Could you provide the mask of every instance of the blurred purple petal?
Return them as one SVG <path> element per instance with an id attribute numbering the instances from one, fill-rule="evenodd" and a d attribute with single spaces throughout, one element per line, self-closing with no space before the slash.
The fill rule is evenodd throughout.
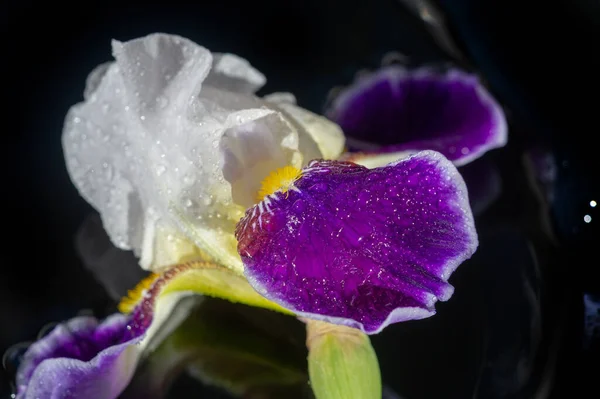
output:
<path id="1" fill-rule="evenodd" d="M 535 184 L 539 186 L 541 196 L 544 202 L 551 205 L 554 201 L 555 193 L 555 187 L 558 171 L 557 163 L 554 155 L 551 150 L 543 146 L 537 146 L 525 152 L 525 158 Z"/>
<path id="2" fill-rule="evenodd" d="M 166 285 L 184 269 L 173 267 L 157 277 L 143 294 L 131 315 L 114 314 L 101 323 L 92 317 L 77 317 L 55 327 L 50 333 L 31 345 L 25 354 L 18 369 L 16 378 L 18 399 L 52 398 L 57 399 L 77 398 L 94 399 L 113 399 L 119 396 L 131 379 L 142 353 L 156 346 L 187 314 L 192 306 L 176 306 L 183 297 L 190 294 L 189 292 L 174 292 L 163 296 L 159 296 Z"/>
<path id="3" fill-rule="evenodd" d="M 479 159 L 474 162 L 459 168 L 459 171 L 464 179 L 468 189 L 470 202 L 473 213 L 477 216 L 486 211 L 498 198 L 502 191 L 502 181 L 499 170 L 493 162 L 485 157 Z"/>
<path id="4" fill-rule="evenodd" d="M 600 296 L 590 294 L 586 292 L 583 296 L 584 312 L 584 345 L 586 349 L 590 349 L 592 347 L 600 345 Z"/>
<path id="5" fill-rule="evenodd" d="M 350 143 L 354 140 L 382 145 L 377 151 L 394 152 L 402 151 L 433 150 L 440 152 L 457 165 L 463 165 L 479 157 L 488 150 L 504 146 L 507 141 L 507 126 L 503 110 L 474 75 L 455 69 L 444 72 L 439 72 L 426 68 L 407 70 L 399 66 L 392 66 L 381 69 L 345 90 L 334 101 L 327 115 L 341 126 Z"/>
<path id="6" fill-rule="evenodd" d="M 435 313 L 434 305 L 437 300 L 445 301 L 451 297 L 454 289 L 447 281 L 454 270 L 474 253 L 478 242 L 465 184 L 455 167 L 440 154 L 432 151 L 425 151 L 381 168 L 370 169 L 348 162 L 313 160 L 286 194 L 276 192 L 248 211 L 237 227 L 238 249 L 244 263 L 246 276 L 255 289 L 269 299 L 295 311 L 302 316 L 360 328 L 367 333 L 377 333 L 390 323 L 428 317 Z"/>
<path id="7" fill-rule="evenodd" d="M 137 364 L 138 354 L 134 346 L 141 338 L 141 332 L 134 334 L 128 331 L 127 326 L 129 318 L 123 315 L 113 315 L 100 324 L 93 317 L 78 317 L 58 326 L 49 334 L 31 346 L 24 356 L 16 378 L 18 390 L 17 398 L 65 398 L 108 399 L 116 398 L 129 382 Z"/>

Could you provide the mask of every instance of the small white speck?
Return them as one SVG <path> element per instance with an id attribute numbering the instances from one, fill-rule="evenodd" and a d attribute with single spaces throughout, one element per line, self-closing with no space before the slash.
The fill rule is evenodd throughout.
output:
<path id="1" fill-rule="evenodd" d="M 591 208 L 596 207 L 597 203 L 595 200 L 592 200 L 592 202 L 591 200 L 589 204 Z"/>
<path id="2" fill-rule="evenodd" d="M 584 218 L 584 222 L 586 223 L 590 223 L 592 219 L 590 215 L 585 215 Z"/>

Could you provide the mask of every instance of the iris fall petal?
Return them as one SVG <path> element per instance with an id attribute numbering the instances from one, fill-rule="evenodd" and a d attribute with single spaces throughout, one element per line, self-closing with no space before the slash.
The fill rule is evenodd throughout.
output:
<path id="1" fill-rule="evenodd" d="M 381 168 L 371 169 L 348 162 L 328 161 L 312 161 L 285 193 L 279 191 L 265 197 L 263 201 L 248 211 L 237 227 L 238 249 L 245 266 L 245 275 L 256 290 L 266 297 L 303 316 L 359 328 L 368 333 L 377 333 L 390 323 L 433 316 L 435 301 L 449 299 L 454 290 L 447 280 L 457 266 L 473 254 L 478 242 L 465 184 L 454 165 L 436 151 L 424 151 Z"/>
<path id="2" fill-rule="evenodd" d="M 17 377 L 17 398 L 23 399 L 36 398 L 56 398 L 65 399 L 70 398 L 107 399 L 116 398 L 129 382 L 135 369 L 139 355 L 136 345 L 141 339 L 141 334 L 129 334 L 127 330 L 128 318 L 123 315 L 113 315 L 100 324 L 96 319 L 89 317 L 78 317 L 58 326 L 41 340 L 32 345 L 24 356 Z"/>

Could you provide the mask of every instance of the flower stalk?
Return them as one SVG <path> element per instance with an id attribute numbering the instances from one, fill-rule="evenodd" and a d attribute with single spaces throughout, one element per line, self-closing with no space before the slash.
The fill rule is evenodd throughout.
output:
<path id="1" fill-rule="evenodd" d="M 310 381 L 316 399 L 380 399 L 382 395 L 381 377 L 376 353 L 372 347 L 368 336 L 359 330 L 354 328 L 313 320 L 305 320 L 307 327 L 307 338 L 306 343 L 309 350 L 308 361 Z"/>

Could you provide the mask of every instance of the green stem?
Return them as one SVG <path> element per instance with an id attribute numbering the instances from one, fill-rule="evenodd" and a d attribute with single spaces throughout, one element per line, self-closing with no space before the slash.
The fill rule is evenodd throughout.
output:
<path id="1" fill-rule="evenodd" d="M 356 329 L 313 320 L 305 320 L 307 327 L 307 346 L 309 350 L 308 362 L 311 385 L 317 399 L 381 399 L 382 393 L 380 372 L 377 357 L 372 347 L 368 336 Z"/>

